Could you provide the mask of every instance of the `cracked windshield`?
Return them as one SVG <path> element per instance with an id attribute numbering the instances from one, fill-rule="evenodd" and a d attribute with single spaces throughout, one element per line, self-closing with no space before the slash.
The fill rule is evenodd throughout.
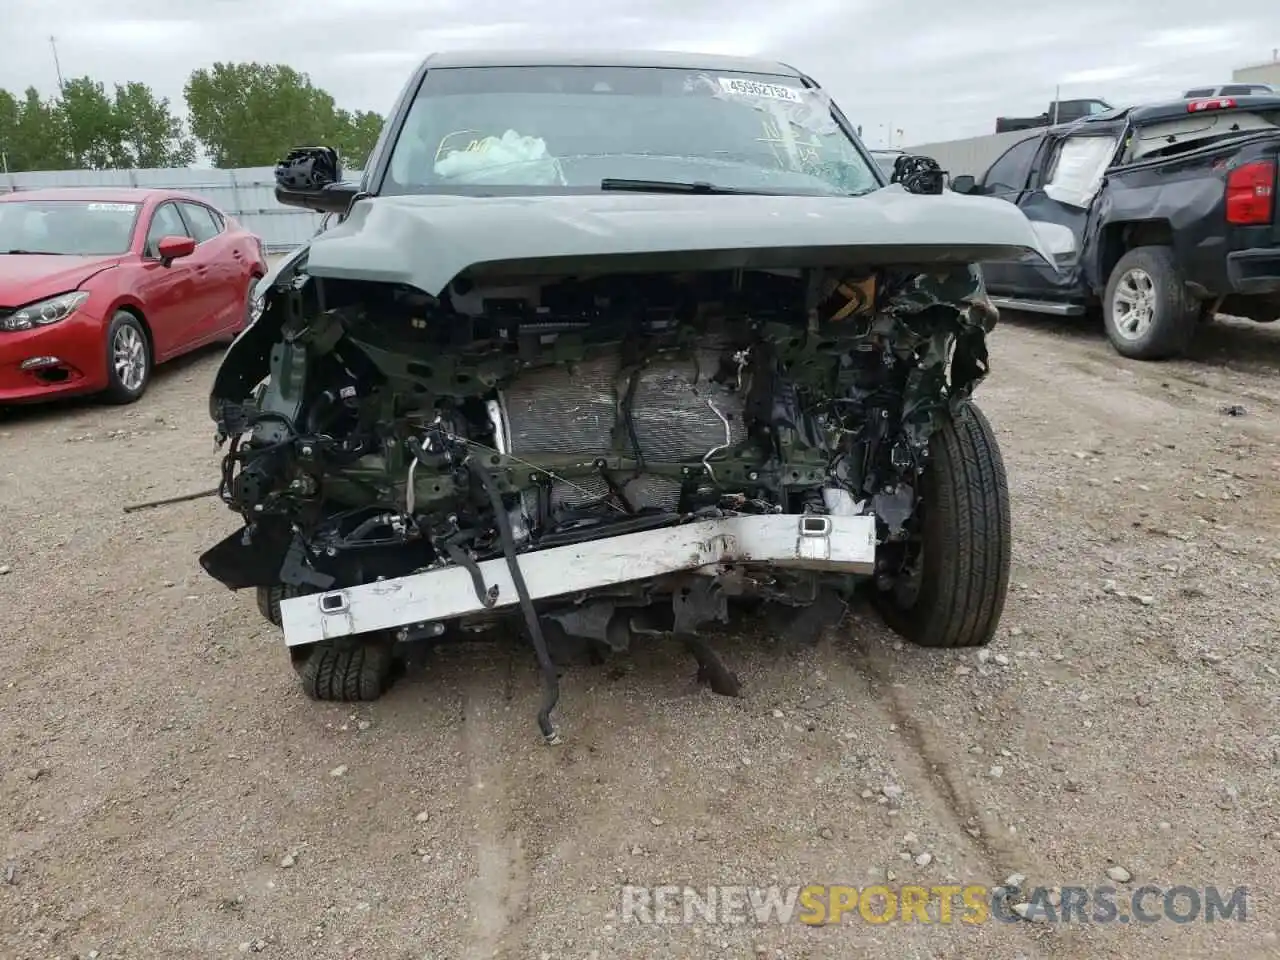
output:
<path id="1" fill-rule="evenodd" d="M 429 71 L 408 116 L 405 129 L 393 151 L 387 193 L 446 192 L 480 185 L 541 192 L 551 188 L 599 188 L 604 179 L 637 179 L 708 183 L 716 187 L 786 193 L 857 194 L 878 188 L 870 166 L 835 120 L 826 95 L 803 87 L 795 77 L 653 68 L 571 67 L 507 67 L 480 69 L 458 68 Z"/>

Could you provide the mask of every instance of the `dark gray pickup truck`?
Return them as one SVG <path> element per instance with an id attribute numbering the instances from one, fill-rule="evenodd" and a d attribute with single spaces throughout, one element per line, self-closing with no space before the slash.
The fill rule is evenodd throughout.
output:
<path id="1" fill-rule="evenodd" d="M 1276 215 L 1277 157 L 1280 153 L 1280 95 L 1186 100 L 1129 108 L 1034 132 L 1008 149 L 981 177 L 957 176 L 950 185 L 957 192 L 1001 198 L 1019 207 L 1034 222 L 1060 229 L 1057 270 L 1025 259 L 983 263 L 984 278 L 996 304 L 1005 308 L 1061 315 L 1101 312 L 1111 341 L 1123 356 L 1151 360 L 1178 356 L 1186 350 L 1200 322 L 1222 312 L 1270 323 L 1280 316 L 1280 223 Z"/>
<path id="2" fill-rule="evenodd" d="M 1109 112 L 1115 109 L 1108 102 L 1098 99 L 1076 99 L 1051 102 L 1043 113 L 1030 117 L 998 117 L 996 123 L 996 132 L 1001 133 L 1049 126 L 1055 124 L 1072 122 L 1088 116 Z"/>

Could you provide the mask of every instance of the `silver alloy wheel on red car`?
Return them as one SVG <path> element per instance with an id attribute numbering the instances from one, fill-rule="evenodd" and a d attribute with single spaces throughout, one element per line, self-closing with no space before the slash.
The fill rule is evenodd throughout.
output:
<path id="1" fill-rule="evenodd" d="M 105 399 L 112 403 L 127 404 L 136 401 L 145 393 L 151 377 L 153 361 L 148 334 L 141 318 L 126 310 L 119 310 L 113 317 L 108 331 L 106 356 L 107 380 Z"/>
<path id="2" fill-rule="evenodd" d="M 122 325 L 117 329 L 113 338 L 112 349 L 113 364 L 120 384 L 130 392 L 136 392 L 145 382 L 148 364 L 146 344 L 140 332 L 132 325 Z"/>

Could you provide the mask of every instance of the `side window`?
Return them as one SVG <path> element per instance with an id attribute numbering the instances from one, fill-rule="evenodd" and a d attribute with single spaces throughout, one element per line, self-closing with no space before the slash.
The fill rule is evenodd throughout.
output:
<path id="1" fill-rule="evenodd" d="M 182 202 L 181 207 L 186 220 L 190 225 L 197 243 L 203 243 L 215 236 L 221 231 L 210 210 L 201 204 Z"/>
<path id="2" fill-rule="evenodd" d="M 1117 146 L 1116 137 L 1094 135 L 1069 137 L 1060 143 L 1044 183 L 1044 191 L 1047 196 L 1064 204 L 1081 208 L 1088 207 L 1099 189 L 1105 170 L 1109 167 Z"/>
<path id="3" fill-rule="evenodd" d="M 1041 142 L 1041 137 L 1033 136 L 1012 146 L 989 168 L 982 181 L 985 192 L 997 195 L 1017 193 L 1025 187 L 1030 173 L 1032 162 Z"/>
<path id="4" fill-rule="evenodd" d="M 188 228 L 182 219 L 175 204 L 169 201 L 156 208 L 147 236 L 145 252 L 148 257 L 158 257 L 157 249 L 159 241 L 165 236 L 189 236 Z"/>

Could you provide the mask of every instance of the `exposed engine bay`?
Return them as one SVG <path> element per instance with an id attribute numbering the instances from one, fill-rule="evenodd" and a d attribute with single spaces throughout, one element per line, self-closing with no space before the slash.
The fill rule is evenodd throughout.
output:
<path id="1" fill-rule="evenodd" d="M 244 517 L 245 527 L 201 558 L 207 572 L 231 587 L 283 588 L 289 597 L 445 567 L 466 568 L 479 598 L 488 591 L 477 564 L 506 556 L 519 590 L 517 555 L 712 517 L 768 514 L 873 515 L 878 539 L 876 580 L 891 585 L 912 562 L 919 482 L 934 429 L 987 373 L 986 335 L 997 320 L 976 269 L 964 263 L 837 271 L 816 269 L 520 276 L 477 283 L 461 273 L 438 297 L 400 284 L 307 276 L 305 254 L 268 289 L 262 315 L 231 348 L 215 383 L 211 409 L 225 453 L 220 488 L 221 499 Z M 795 605 L 811 603 L 828 575 L 812 571 L 752 571 L 731 583 L 724 577 L 691 593 L 684 583 L 634 583 L 541 605 L 537 623 L 619 649 L 644 629 L 634 610 L 662 611 L 655 627 L 693 637 L 700 622 L 724 617 L 724 595 L 744 593 Z M 489 618 L 482 614 L 456 626 L 478 628 Z M 546 644 L 530 624 L 545 669 Z M 424 637 L 444 628 L 426 623 Z"/>

